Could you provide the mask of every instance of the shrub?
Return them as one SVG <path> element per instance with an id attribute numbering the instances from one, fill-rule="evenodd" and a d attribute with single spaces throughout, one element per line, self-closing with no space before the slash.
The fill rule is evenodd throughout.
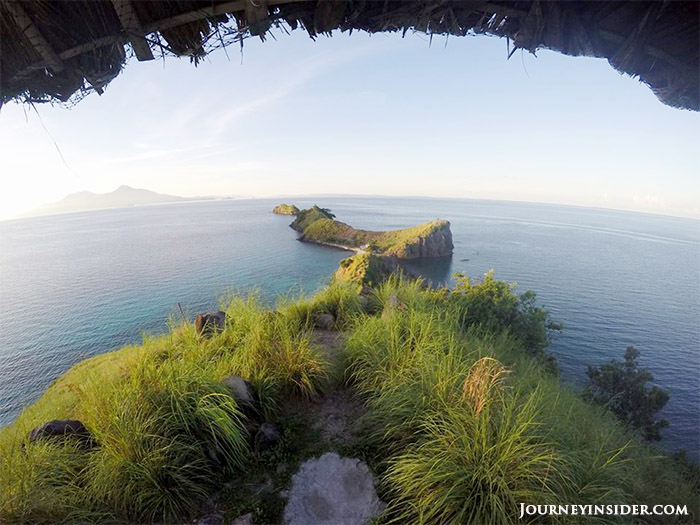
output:
<path id="1" fill-rule="evenodd" d="M 628 346 L 625 352 L 623 363 L 613 360 L 609 363 L 597 367 L 589 366 L 587 372 L 589 382 L 583 396 L 594 403 L 607 407 L 620 419 L 633 428 L 640 431 L 644 439 L 654 441 L 661 439 L 660 430 L 670 425 L 666 419 L 655 419 L 655 414 L 664 407 L 668 400 L 670 394 L 656 386 L 647 389 L 647 383 L 653 380 L 653 376 L 648 370 L 638 367 L 637 362 L 640 352 L 633 346 Z"/>
<path id="2" fill-rule="evenodd" d="M 557 456 L 551 447 L 544 443 L 538 431 L 537 416 L 537 392 L 532 393 L 523 403 L 514 393 L 492 388 L 488 401 L 478 412 L 472 408 L 457 405 L 436 414 L 423 424 L 421 437 L 403 452 L 390 460 L 386 479 L 392 486 L 397 496 L 394 511 L 398 521 L 404 523 L 458 523 L 463 524 L 508 523 L 513 521 L 520 503 L 554 503 L 552 486 L 557 478 Z"/>
<path id="3" fill-rule="evenodd" d="M 465 328 L 474 325 L 480 325 L 486 329 L 496 331 L 509 330 L 512 335 L 521 340 L 525 349 L 535 354 L 542 354 L 551 339 L 551 332 L 562 330 L 561 324 L 555 323 L 551 320 L 547 311 L 536 305 L 536 295 L 532 290 L 520 295 L 515 294 L 515 285 L 493 279 L 493 270 L 489 270 L 481 281 L 475 283 L 466 275 L 459 273 L 454 276 L 457 282 L 452 293 L 452 301 L 463 309 L 464 315 L 461 321 Z"/>
<path id="4" fill-rule="evenodd" d="M 387 315 L 357 317 L 346 340 L 347 380 L 366 407 L 363 425 L 366 446 L 372 450 L 389 507 L 385 519 L 392 523 L 508 523 L 517 521 L 517 502 L 540 504 L 571 502 L 595 505 L 660 502 L 688 506 L 689 516 L 665 517 L 669 522 L 697 523 L 697 496 L 672 460 L 637 440 L 609 411 L 583 401 L 579 395 L 559 382 L 558 376 L 546 373 L 547 365 L 538 354 L 523 351 L 524 341 L 497 323 L 487 330 L 475 322 L 464 329 L 464 303 L 453 295 L 422 288 L 417 282 L 393 278 L 376 290 L 376 301 L 386 305 L 393 294 L 401 306 L 389 309 Z M 563 517 L 560 522 L 604 524 L 616 521 L 608 516 Z M 652 516 L 643 522 L 655 523 Z"/>

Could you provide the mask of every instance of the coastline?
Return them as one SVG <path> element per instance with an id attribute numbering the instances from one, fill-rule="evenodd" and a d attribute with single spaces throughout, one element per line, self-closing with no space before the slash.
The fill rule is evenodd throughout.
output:
<path id="1" fill-rule="evenodd" d="M 358 255 L 368 253 L 368 249 L 361 247 L 355 247 L 347 245 L 336 243 L 332 243 L 324 241 L 320 241 L 308 239 L 303 238 L 303 236 L 301 236 L 296 239 L 300 242 L 308 243 L 338 249 L 340 250 L 353 252 Z"/>

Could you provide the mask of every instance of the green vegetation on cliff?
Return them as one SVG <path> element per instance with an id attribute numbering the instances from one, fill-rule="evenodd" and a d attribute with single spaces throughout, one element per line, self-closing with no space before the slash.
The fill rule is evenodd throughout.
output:
<path id="1" fill-rule="evenodd" d="M 408 259 L 422 257 L 434 257 L 452 255 L 453 245 L 450 224 L 447 220 L 437 220 L 406 229 L 382 232 L 356 229 L 342 222 L 335 220 L 335 216 L 329 210 L 313 206 L 312 208 L 300 211 L 291 227 L 301 233 L 301 240 L 323 244 L 337 245 L 364 250 L 379 255 Z"/>
<path id="2" fill-rule="evenodd" d="M 299 213 L 299 209 L 294 205 L 285 204 L 281 204 L 273 208 L 273 213 L 283 215 L 295 215 Z"/>
<path id="3" fill-rule="evenodd" d="M 552 325 L 545 311 L 534 305 L 534 296 L 518 296 L 512 287 L 488 275 L 481 281 L 462 280 L 454 290 L 426 288 L 421 281 L 392 277 L 362 296 L 357 286 L 336 282 L 310 298 L 283 299 L 274 310 L 263 306 L 256 297 L 230 297 L 225 306 L 228 317 L 224 330 L 206 339 L 197 336 L 191 323 L 173 327 L 170 334 L 85 361 L 70 370 L 12 424 L 0 431 L 0 523 L 177 522 L 197 516 L 204 501 L 226 483 L 222 501 L 227 520 L 251 511 L 257 523 L 270 523 L 279 518 L 279 491 L 285 486 L 274 484 L 275 493 L 262 502 L 251 481 L 261 470 L 273 478 L 284 463 L 299 461 L 303 450 L 314 456 L 323 450 L 294 447 L 314 422 L 286 420 L 280 407 L 323 395 L 330 379 L 344 383 L 362 406 L 363 417 L 356 422 L 355 441 L 338 450 L 343 454 L 366 459 L 379 479 L 382 500 L 388 505 L 380 523 L 518 523 L 519 504 L 686 504 L 688 516 L 663 516 L 664 523 L 697 523 L 697 496 L 674 461 L 658 453 L 602 407 L 589 404 L 558 379 L 544 350 Z M 30 430 L 50 419 L 79 418 L 95 436 L 96 446 L 86 451 L 70 441 L 28 440 Z M 282 424 L 282 448 L 261 454 L 251 443 L 251 423 L 257 416 Z M 259 415 L 249 413 L 221 380 L 234 373 L 250 381 L 259 397 Z M 332 314 L 342 342 L 335 357 L 322 351 L 314 325 L 320 315 Z M 627 517 L 550 517 L 548 522 L 617 523 Z M 349 274 L 373 257 L 365 254 L 344 266 Z M 636 516 L 639 523 L 658 523 L 657 516 Z"/>
<path id="4" fill-rule="evenodd" d="M 339 267 L 335 273 L 333 278 L 334 282 L 356 284 L 361 289 L 366 286 L 375 286 L 380 284 L 389 278 L 394 272 L 398 271 L 397 265 L 386 258 L 378 256 L 365 252 L 341 260 Z"/>
<path id="5" fill-rule="evenodd" d="M 302 232 L 315 221 L 326 219 L 333 220 L 336 216 L 327 209 L 321 208 L 315 205 L 311 208 L 302 210 L 297 213 L 296 219 L 292 222 L 290 226 L 297 231 Z"/>

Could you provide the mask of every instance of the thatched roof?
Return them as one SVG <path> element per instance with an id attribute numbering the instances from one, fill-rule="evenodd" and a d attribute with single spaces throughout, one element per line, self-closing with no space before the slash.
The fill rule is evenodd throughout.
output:
<path id="1" fill-rule="evenodd" d="M 243 38 L 253 35 L 263 36 L 274 27 L 284 30 L 303 28 L 312 36 L 338 29 L 342 31 L 417 31 L 433 34 L 463 35 L 481 33 L 507 37 L 513 51 L 520 48 L 533 52 L 543 47 L 567 54 L 606 58 L 613 67 L 646 83 L 663 103 L 680 108 L 700 110 L 700 1 L 583 1 L 495 0 L 160 0 L 0 0 L 0 105 L 8 100 L 31 101 L 76 101 L 93 90 L 98 92 L 117 75 L 131 56 L 144 61 L 163 55 L 188 55 L 195 64 L 211 49 L 243 42 Z"/>

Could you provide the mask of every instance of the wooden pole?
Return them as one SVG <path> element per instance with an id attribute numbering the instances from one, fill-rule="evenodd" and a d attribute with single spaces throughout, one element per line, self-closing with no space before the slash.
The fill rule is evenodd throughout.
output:
<path id="1" fill-rule="evenodd" d="M 130 0 L 112 0 L 112 4 L 129 40 L 138 60 L 143 61 L 153 60 L 154 57 L 145 36 L 144 31 L 139 20 L 136 12 Z"/>

